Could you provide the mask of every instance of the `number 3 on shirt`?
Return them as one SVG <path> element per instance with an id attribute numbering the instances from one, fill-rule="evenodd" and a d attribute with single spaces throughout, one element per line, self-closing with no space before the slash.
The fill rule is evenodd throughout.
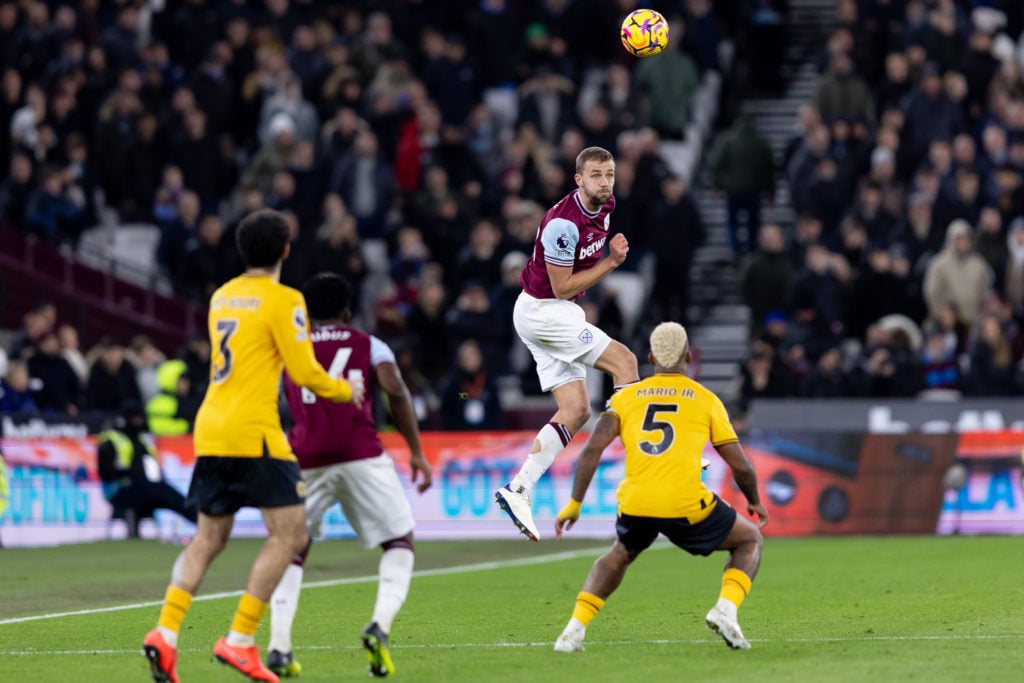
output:
<path id="1" fill-rule="evenodd" d="M 238 328 L 238 319 L 223 319 L 216 322 L 216 331 L 222 335 L 218 347 L 222 362 L 219 366 L 215 363 L 212 381 L 216 383 L 222 382 L 228 378 L 232 370 L 233 364 L 233 355 L 229 345 L 230 340 Z"/>
<path id="2" fill-rule="evenodd" d="M 343 347 L 338 349 L 334 357 L 328 370 L 328 374 L 334 378 L 341 378 L 344 373 L 352 353 L 352 348 Z M 302 402 L 306 404 L 314 404 L 317 400 L 317 395 L 305 387 L 301 387 Z"/>

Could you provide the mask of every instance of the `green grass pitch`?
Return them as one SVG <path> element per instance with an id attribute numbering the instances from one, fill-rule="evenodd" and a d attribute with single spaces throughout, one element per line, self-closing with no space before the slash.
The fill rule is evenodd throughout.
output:
<path id="1" fill-rule="evenodd" d="M 570 615 L 576 594 L 593 560 L 609 544 L 591 541 L 420 542 L 417 547 L 417 570 L 407 602 L 394 627 L 391 644 L 399 681 L 550 681 L 554 682 L 643 681 L 829 681 L 1024 681 L 1024 540 L 1012 537 L 768 539 L 762 569 L 739 616 L 753 650 L 734 653 L 704 627 L 703 616 L 716 601 L 725 554 L 696 559 L 671 547 L 657 546 L 640 558 L 589 629 L 586 653 L 554 654 L 551 645 Z M 148 681 L 148 669 L 139 651 L 142 636 L 154 623 L 159 609 L 151 604 L 97 613 L 95 609 L 155 602 L 161 597 L 177 547 L 144 541 L 101 543 L 57 548 L 0 550 L 0 682 Z M 378 553 L 363 551 L 351 540 L 316 543 L 306 572 L 308 582 L 334 582 L 305 590 L 295 628 L 296 653 L 304 668 L 300 681 L 365 681 L 368 677 L 357 635 L 372 611 Z M 234 594 L 195 602 L 182 630 L 179 672 L 183 683 L 243 680 L 236 673 L 213 662 L 209 649 L 228 625 L 238 597 Z M 258 542 L 234 540 L 209 572 L 200 596 L 240 590 Z M 75 611 L 91 613 L 22 621 L 22 617 Z M 269 638 L 266 620 L 257 637 L 262 649 Z"/>

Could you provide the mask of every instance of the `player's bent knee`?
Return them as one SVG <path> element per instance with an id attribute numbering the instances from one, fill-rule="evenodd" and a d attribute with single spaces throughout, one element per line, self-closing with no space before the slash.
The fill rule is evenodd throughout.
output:
<path id="1" fill-rule="evenodd" d="M 406 549 L 410 551 L 414 551 L 413 533 L 410 533 L 402 537 L 389 540 L 381 543 L 380 547 L 385 552 L 392 549 Z"/>

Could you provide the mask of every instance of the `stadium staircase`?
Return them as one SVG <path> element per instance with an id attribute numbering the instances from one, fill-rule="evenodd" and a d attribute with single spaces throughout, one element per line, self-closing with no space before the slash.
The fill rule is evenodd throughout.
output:
<path id="1" fill-rule="evenodd" d="M 691 274 L 690 336 L 699 362 L 699 380 L 725 399 L 736 394 L 736 380 L 739 364 L 745 357 L 748 347 L 749 309 L 740 302 L 737 277 L 727 236 L 725 198 L 716 194 L 711 187 L 710 174 L 705 164 L 696 180 L 694 194 L 703 218 L 708 237 L 706 244 L 697 252 Z M 781 160 L 785 145 L 793 133 L 793 126 L 799 105 L 812 99 L 818 76 L 814 59 L 824 45 L 834 20 L 835 0 L 791 0 L 786 56 L 783 71 L 786 87 L 784 94 L 771 98 L 748 96 L 741 88 L 738 113 L 752 115 L 761 134 L 771 145 L 777 164 Z M 780 224 L 789 234 L 795 218 L 790 202 L 788 185 L 780 170 L 777 176 L 777 189 L 773 205 L 762 210 L 762 224 L 772 222 Z"/>

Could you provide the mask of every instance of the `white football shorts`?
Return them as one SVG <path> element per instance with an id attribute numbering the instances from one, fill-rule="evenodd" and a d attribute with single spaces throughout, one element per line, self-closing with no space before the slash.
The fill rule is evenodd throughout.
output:
<path id="1" fill-rule="evenodd" d="M 356 532 L 364 548 L 369 549 L 389 540 L 403 537 L 414 530 L 414 521 L 411 508 L 392 460 L 385 452 L 377 457 L 304 470 L 302 474 L 306 485 L 306 508 L 308 533 L 313 538 L 318 537 L 323 516 L 336 502 L 340 503 L 345 516 Z"/>
<path id="2" fill-rule="evenodd" d="M 557 299 L 537 299 L 522 291 L 517 299 L 514 309 L 513 320 L 516 331 L 535 359 L 538 375 L 542 390 L 549 391 L 574 380 L 585 380 L 587 366 L 592 367 L 611 342 L 610 338 L 605 332 L 586 321 L 584 310 L 572 301 Z"/>

